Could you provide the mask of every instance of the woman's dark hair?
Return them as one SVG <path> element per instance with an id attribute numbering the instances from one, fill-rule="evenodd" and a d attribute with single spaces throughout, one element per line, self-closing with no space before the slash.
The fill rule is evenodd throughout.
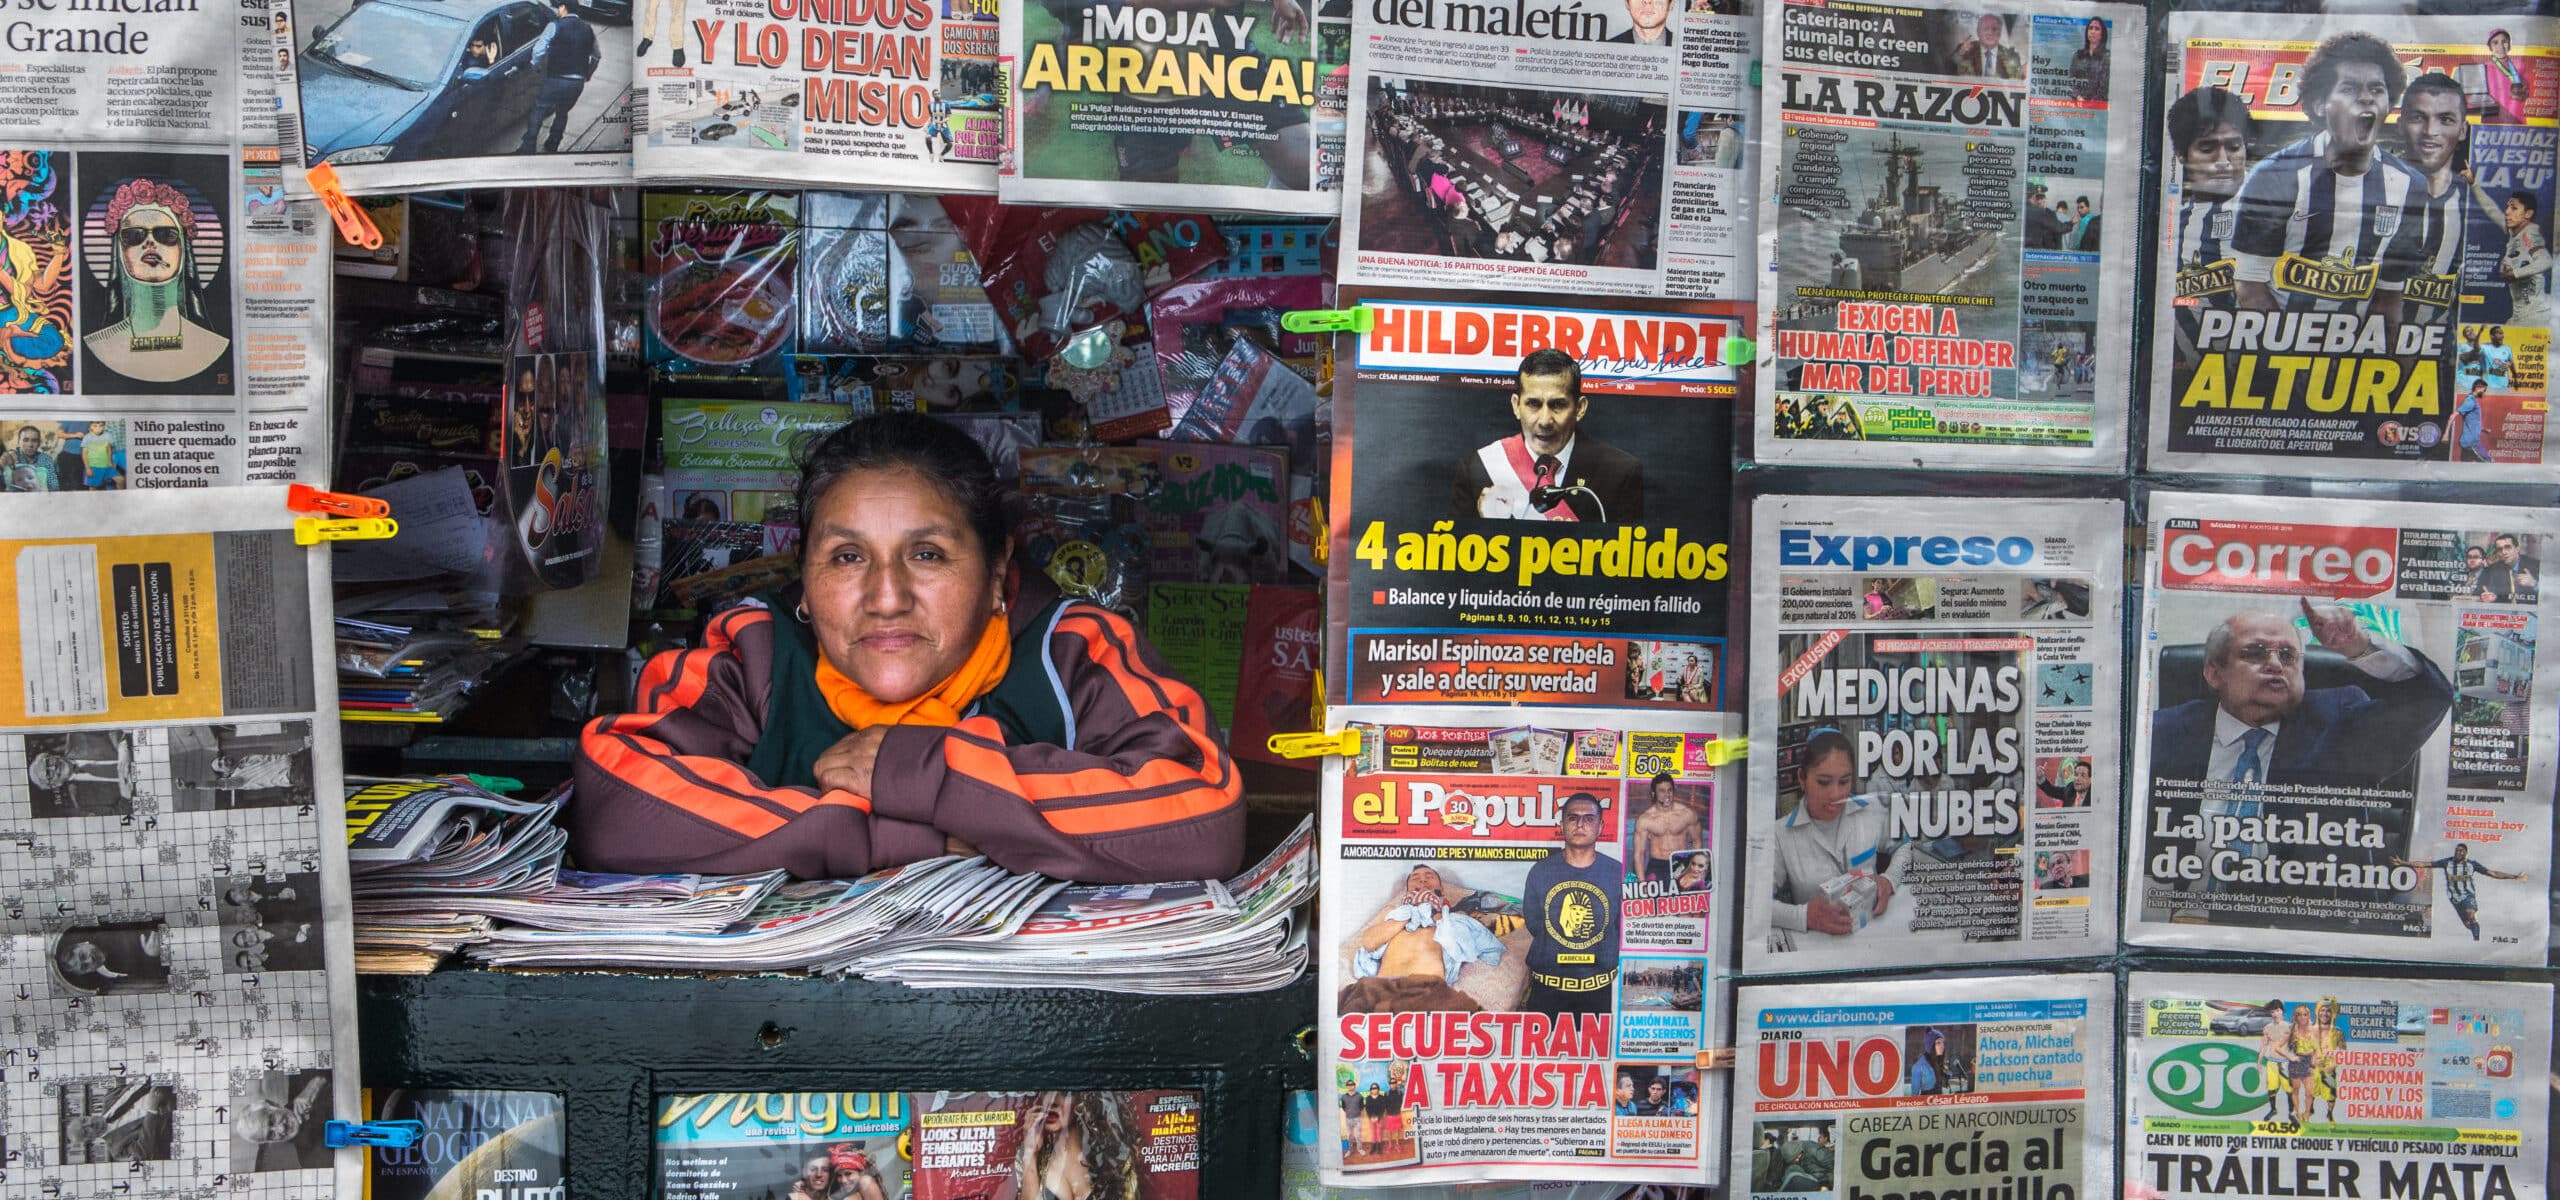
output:
<path id="1" fill-rule="evenodd" d="M 1835 752 L 1848 757 L 1854 762 L 1854 750 L 1850 739 L 1839 730 L 1827 728 L 1817 731 L 1805 744 L 1803 756 L 1800 760 L 1799 773 L 1800 783 L 1803 774 L 1810 771 L 1823 760 Z"/>
<path id="2" fill-rule="evenodd" d="M 803 523 L 803 555 L 812 541 L 806 525 L 816 517 L 816 501 L 845 477 L 864 470 L 905 469 L 925 477 L 962 509 L 967 523 L 991 560 L 1002 554 L 1008 534 L 1004 495 L 991 462 L 976 440 L 952 425 L 916 413 L 882 413 L 853 420 L 808 443 L 800 454 L 800 478 L 794 502 Z"/>

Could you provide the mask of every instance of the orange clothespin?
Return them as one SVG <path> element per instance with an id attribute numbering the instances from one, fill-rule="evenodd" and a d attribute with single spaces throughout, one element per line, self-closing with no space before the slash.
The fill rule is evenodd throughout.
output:
<path id="1" fill-rule="evenodd" d="M 382 235 L 362 209 L 347 195 L 332 165 L 323 162 L 306 170 L 306 179 L 327 208 L 342 238 L 351 244 L 367 249 L 378 249 L 383 243 Z"/>
<path id="2" fill-rule="evenodd" d="M 305 513 L 323 513 L 349 517 L 387 517 L 392 513 L 388 501 L 376 498 L 321 490 L 305 484 L 296 483 L 289 486 L 286 505 L 290 511 Z"/>

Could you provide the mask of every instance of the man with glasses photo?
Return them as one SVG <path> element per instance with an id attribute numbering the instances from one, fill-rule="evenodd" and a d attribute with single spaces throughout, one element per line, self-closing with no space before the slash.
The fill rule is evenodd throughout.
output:
<path id="1" fill-rule="evenodd" d="M 2449 712 L 2454 691 L 2440 669 L 2411 647 L 2373 634 L 2345 607 L 2314 605 L 2299 599 L 2300 625 L 2288 614 L 2255 610 L 2235 613 L 2216 626 L 2206 639 L 2202 678 L 2212 695 L 2157 711 L 2153 717 L 2152 758 L 2155 777 L 2222 783 L 2305 784 L 2406 790 L 2413 761 Z M 2359 677 L 2341 686 L 2305 688 L 2305 625 L 2313 643 L 2344 658 Z"/>

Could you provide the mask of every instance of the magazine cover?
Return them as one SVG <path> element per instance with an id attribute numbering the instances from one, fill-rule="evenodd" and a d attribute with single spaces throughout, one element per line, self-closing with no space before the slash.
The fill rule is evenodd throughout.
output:
<path id="1" fill-rule="evenodd" d="M 722 181 L 757 187 L 805 185 L 935 193 L 992 192 L 999 150 L 996 0 L 917 0 L 857 4 L 797 3 L 779 0 L 634 0 L 630 45 L 620 58 L 636 65 L 629 171 L 640 183 Z"/>
<path id="2" fill-rule="evenodd" d="M 2113 951 L 2120 673 L 2122 504 L 2113 500 L 1767 497 L 1754 503 L 1753 746 L 1744 968 L 1749 973 L 2090 956 Z"/>
<path id="3" fill-rule="evenodd" d="M 2125 894 L 2128 941 L 2199 948 L 2265 947 L 2272 933 L 2289 952 L 2397 960 L 2545 965 L 2559 677 L 2536 673 L 2536 636 L 2560 603 L 2538 589 L 2542 560 L 2560 537 L 2560 515 L 2549 509 L 2161 493 L 2152 494 Z"/>
<path id="4" fill-rule="evenodd" d="M 1867 1197 L 1956 1194 L 2058 1200 L 2111 1195 L 2116 984 L 2109 974 L 2076 974 L 1739 988 L 1730 1167 L 1734 1199 L 1809 1194 Z"/>
<path id="5" fill-rule="evenodd" d="M 1346 145 L 1341 278 L 1346 284 L 1463 287 L 1750 300 L 1761 274 L 1752 267 L 1753 90 L 1759 86 L 1758 29 L 1750 0 L 1632 1 L 1508 10 L 1462 3 L 1350 3 L 1336 7 L 1351 18 L 1343 37 L 1361 51 L 1327 78 L 1340 78 L 1351 144 Z"/>
<path id="6" fill-rule="evenodd" d="M 765 527 L 765 554 L 794 553 L 799 545 L 801 518 L 794 505 L 802 449 L 849 420 L 849 410 L 840 404 L 707 401 L 670 399 L 661 402 L 667 515 L 678 520 L 750 523 Z"/>
<path id="7" fill-rule="evenodd" d="M 2560 52 L 2546 22 L 2485 18 L 2179 13 L 2167 22 L 2168 79 L 2148 466 L 2153 470 L 2408 480 L 2548 481 L 2551 477 L 2551 238 L 2556 195 L 2550 165 L 2560 148 Z"/>
<path id="8" fill-rule="evenodd" d="M 893 196 L 885 194 L 808 191 L 800 196 L 799 319 L 798 351 L 803 354 L 871 354 L 890 348 L 899 338 L 898 309 L 915 294 L 904 257 L 895 251 L 888 234 Z"/>
<path id="9" fill-rule="evenodd" d="M 1761 252 L 1775 267 L 1762 302 L 1761 347 L 1775 358 L 1755 405 L 1755 455 L 1760 461 L 1937 468 L 1994 465 L 2111 472 L 2122 466 L 2133 348 L 2129 337 L 2139 189 L 2133 172 L 2108 168 L 2138 159 L 2147 15 L 2139 6 L 2062 1 L 1941 6 L 1833 5 L 1814 0 L 1775 0 L 1764 7 L 1770 72 L 1761 102 L 1770 153 L 1762 159 Z"/>
<path id="10" fill-rule="evenodd" d="M 1119 1200 L 1200 1200 L 1199 1157 L 1203 1108 L 1198 1092 L 1169 1090 L 1122 1091 L 916 1094 L 913 1139 L 917 1164 L 912 1200 L 1040 1200 L 1057 1197 L 1110 1197 Z"/>
<path id="11" fill-rule="evenodd" d="M 2128 977 L 2125 1041 L 2124 1184 L 2128 1191 L 2169 1200 L 2244 1195 L 2546 1197 L 2551 1153 L 2546 1064 L 2550 1061 L 2553 997 L 2550 984 L 2396 978 L 2370 973 L 2353 978 L 2136 972 Z"/>
<path id="12" fill-rule="evenodd" d="M 1248 606 L 1253 588 L 1244 584 L 1167 581 L 1160 577 L 1149 583 L 1145 636 L 1175 675 L 1194 686 L 1208 705 L 1217 729 L 1231 732 L 1235 727 L 1234 713 L 1243 661 Z"/>
<path id="13" fill-rule="evenodd" d="M 1718 881 L 1730 879 L 1730 851 L 1716 836 L 1738 770 L 1714 764 L 1717 740 L 1738 732 L 1728 714 L 1614 709 L 1546 709 L 1541 731 L 1489 728 L 1481 708 L 1366 705 L 1331 709 L 1330 728 L 1359 730 L 1358 755 L 1326 760 L 1323 805 L 1326 886 L 1319 899 L 1319 1077 L 1334 1088 L 1319 1137 L 1325 1183 L 1366 1187 L 1490 1179 L 1713 1183 L 1719 1175 L 1725 1078 L 1701 1061 L 1725 1037 Z M 1544 762 L 1521 752 L 1522 734 L 1552 736 L 1558 751 Z"/>
<path id="14" fill-rule="evenodd" d="M 632 94 L 635 72 L 628 10 L 615 22 L 593 0 L 465 0 L 457 4 L 380 0 L 279 0 L 263 7 L 273 16 L 269 59 L 282 71 L 274 132 L 294 168 L 330 166 L 350 195 L 450 187 L 460 179 L 479 186 L 629 184 L 633 161 Z M 305 195 L 310 190 L 299 169 L 286 172 L 286 182 Z"/>
<path id="15" fill-rule="evenodd" d="M 649 279 L 643 307 L 646 364 L 658 375 L 725 377 L 782 375 L 780 360 L 793 352 L 795 328 L 795 266 L 799 251 L 798 196 L 764 192 L 646 192 L 641 197 L 643 265 Z"/>
<path id="16" fill-rule="evenodd" d="M 566 1200 L 570 1193 L 564 1158 L 566 1120 L 562 1096 L 556 1093 L 439 1089 L 366 1090 L 366 1118 L 378 1121 L 415 1121 L 425 1127 L 425 1136 L 409 1147 L 365 1147 L 367 1178 L 362 1200 Z"/>
<path id="17" fill-rule="evenodd" d="M 1314 122 L 1320 65 L 1307 0 L 1254 0 L 1211 8 L 1173 0 L 1078 5 L 1056 0 L 1032 0 L 1003 6 L 1004 69 L 1012 87 L 1003 111 L 1005 139 L 998 175 L 999 194 L 1006 203 L 1327 215 L 1339 210 L 1338 172 L 1320 169 L 1340 161 L 1341 126 L 1334 123 L 1326 149 Z"/>
<path id="18" fill-rule="evenodd" d="M 910 1113 L 909 1098 L 905 1093 L 733 1093 L 662 1094 L 654 1098 L 655 1196 L 665 1200 L 910 1200 L 911 1163 L 906 1144 Z"/>
<path id="19" fill-rule="evenodd" d="M 1722 703 L 1732 407 L 1748 386 L 1744 369 L 1722 365 L 1721 346 L 1747 326 L 1746 308 L 1703 302 L 1552 301 L 1488 294 L 1426 300 L 1411 292 L 1344 291 L 1341 301 L 1376 316 L 1372 331 L 1340 338 L 1333 413 L 1330 686 L 1335 702 L 1470 702 L 1715 709 Z"/>
<path id="20" fill-rule="evenodd" d="M 1286 451 L 1260 446 L 1186 444 L 1161 447 L 1161 488 L 1151 502 L 1163 525 L 1157 537 L 1153 571 L 1157 580 L 1190 580 L 1214 584 L 1279 583 L 1288 577 L 1286 518 L 1288 476 Z"/>
<path id="21" fill-rule="evenodd" d="M 1320 666 L 1324 634 L 1321 590 L 1313 587 L 1253 586 L 1248 601 L 1235 713 L 1228 725 L 1230 753 L 1235 757 L 1302 769 L 1313 766 L 1305 760 L 1282 758 L 1267 747 L 1274 734 L 1308 732 L 1315 728 L 1316 678 Z"/>

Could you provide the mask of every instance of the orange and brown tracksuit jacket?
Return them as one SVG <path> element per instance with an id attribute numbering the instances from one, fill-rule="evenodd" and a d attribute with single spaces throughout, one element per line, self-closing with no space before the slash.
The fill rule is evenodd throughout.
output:
<path id="1" fill-rule="evenodd" d="M 851 730 L 832 714 L 815 686 L 815 642 L 784 596 L 717 615 L 698 648 L 663 652 L 649 661 L 638 682 L 636 711 L 597 718 L 583 734 L 566 821 L 579 865 L 602 871 L 736 873 L 781 868 L 800 878 L 847 877 L 943 854 L 945 835 L 957 837 L 1007 868 L 1097 884 L 1227 877 L 1240 867 L 1243 826 L 1240 779 L 1199 693 L 1173 675 L 1125 617 L 1084 603 L 1017 604 L 1010 618 L 1015 650 L 1005 679 L 953 727 L 893 726 L 879 748 L 870 797 L 817 789 L 810 768 L 817 755 Z"/>

